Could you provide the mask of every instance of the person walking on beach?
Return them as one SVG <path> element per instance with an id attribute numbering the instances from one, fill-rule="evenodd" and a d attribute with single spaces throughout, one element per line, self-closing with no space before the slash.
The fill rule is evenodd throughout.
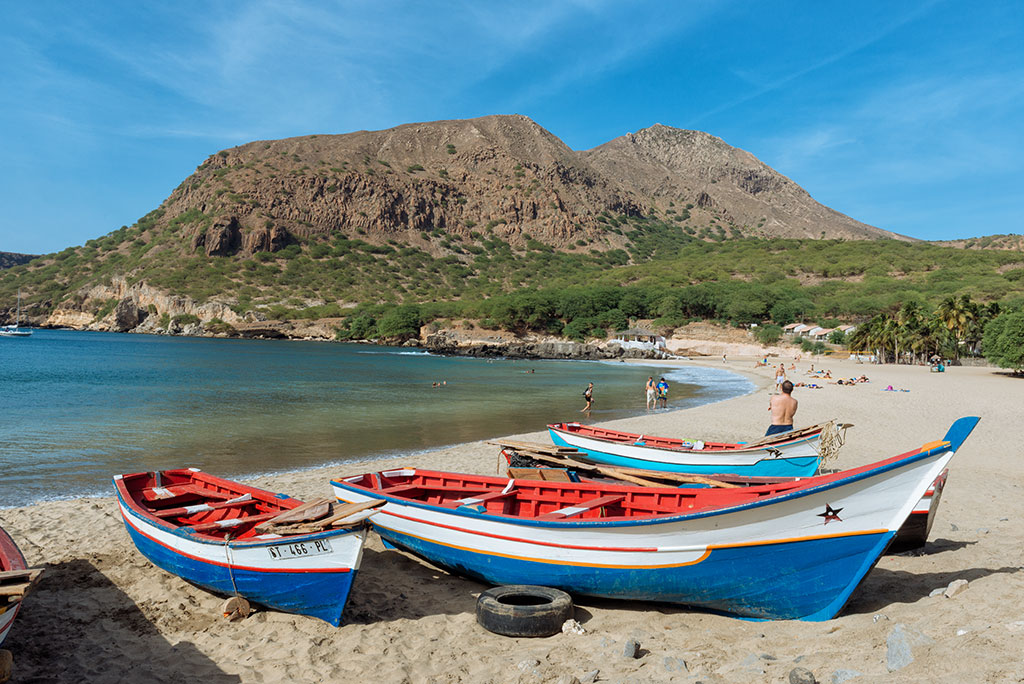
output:
<path id="1" fill-rule="evenodd" d="M 585 412 L 589 416 L 592 405 L 593 399 L 593 390 L 594 386 L 592 382 L 590 382 L 585 390 L 584 389 L 583 396 L 586 401 L 586 405 L 580 412 Z"/>
<path id="2" fill-rule="evenodd" d="M 785 369 L 784 364 L 780 364 L 776 370 L 775 375 L 775 380 L 776 392 L 777 394 L 781 385 L 786 379 L 786 373 Z"/>
<path id="3" fill-rule="evenodd" d="M 791 396 L 794 386 L 791 381 L 786 380 L 781 383 L 781 394 L 771 396 L 769 402 L 769 410 L 771 414 L 771 424 L 764 436 L 792 431 L 793 427 L 793 421 L 798 405 L 798 401 Z"/>
<path id="4" fill-rule="evenodd" d="M 653 376 L 649 376 L 645 386 L 646 394 L 646 408 L 649 409 L 656 407 L 656 386 L 653 380 Z"/>
<path id="5" fill-rule="evenodd" d="M 667 408 L 668 390 L 669 386 L 666 380 L 662 377 L 659 381 L 656 387 L 657 393 L 657 404 L 663 408 Z"/>

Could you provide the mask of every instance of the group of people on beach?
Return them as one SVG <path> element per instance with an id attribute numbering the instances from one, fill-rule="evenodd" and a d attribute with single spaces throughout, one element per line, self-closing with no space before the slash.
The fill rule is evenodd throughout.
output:
<path id="1" fill-rule="evenodd" d="M 652 376 L 649 377 L 645 385 L 646 405 L 647 409 L 658 408 L 667 408 L 669 385 L 663 376 L 656 384 Z M 585 413 L 589 416 L 593 403 L 594 384 L 591 381 L 583 392 L 583 397 L 586 403 L 584 407 L 580 412 Z"/>

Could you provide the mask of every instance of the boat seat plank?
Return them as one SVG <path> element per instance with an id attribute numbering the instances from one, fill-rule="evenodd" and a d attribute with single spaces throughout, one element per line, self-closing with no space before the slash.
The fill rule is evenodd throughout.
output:
<path id="1" fill-rule="evenodd" d="M 240 501 L 227 501 L 219 503 L 203 504 L 199 504 L 192 506 L 184 506 L 166 509 L 150 511 L 155 517 L 164 518 L 169 518 L 190 515 L 203 512 L 228 508 L 241 507 L 258 502 L 254 499 L 250 498 Z"/>
<path id="2" fill-rule="evenodd" d="M 537 520 L 557 520 L 572 517 L 594 509 L 620 502 L 626 497 L 623 495 L 608 495 L 599 497 L 571 505 L 538 517 Z"/>
<path id="3" fill-rule="evenodd" d="M 456 500 L 448 501 L 442 504 L 445 508 L 456 508 L 460 506 L 481 504 L 515 495 L 517 491 L 515 488 L 507 491 L 497 491 L 474 493 Z"/>
<path id="4" fill-rule="evenodd" d="M 205 533 L 221 529 L 237 527 L 245 524 L 263 522 L 272 519 L 278 515 L 281 511 L 273 511 L 273 512 L 245 517 L 239 518 L 235 518 L 183 527 L 181 530 L 196 533 Z"/>
<path id="5" fill-rule="evenodd" d="M 424 489 L 424 485 L 420 484 L 413 484 L 411 485 L 407 484 L 405 485 L 397 485 L 383 488 L 379 490 L 381 494 L 400 496 L 402 496 L 409 492 Z"/>
<path id="6" fill-rule="evenodd" d="M 566 469 L 558 468 L 517 468 L 509 467 L 507 470 L 508 477 L 514 479 L 527 479 L 557 482 L 573 482 Z"/>
<path id="7" fill-rule="evenodd" d="M 142 498 L 143 502 L 148 503 L 164 501 L 186 495 L 193 495 L 208 499 L 230 500 L 236 496 L 229 493 L 217 492 L 191 484 L 183 484 L 181 485 L 172 485 L 164 487 L 153 487 L 142 490 Z"/>

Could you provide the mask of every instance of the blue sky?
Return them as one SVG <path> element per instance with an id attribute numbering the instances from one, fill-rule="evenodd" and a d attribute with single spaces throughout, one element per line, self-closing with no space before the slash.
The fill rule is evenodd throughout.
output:
<path id="1" fill-rule="evenodd" d="M 39 253 L 59 250 L 132 223 L 161 202 L 208 154 L 251 140 L 385 128 L 409 122 L 517 113 L 529 116 L 576 149 L 586 149 L 655 123 L 706 131 L 752 153 L 808 190 L 818 201 L 866 223 L 927 240 L 1024 231 L 1024 5 L 1017 2 L 603 2 L 596 0 L 520 2 L 150 2 L 141 0 L 89 3 L 42 1 L 5 4 L 0 30 L 0 124 L 5 162 L 0 169 L 0 251 Z"/>

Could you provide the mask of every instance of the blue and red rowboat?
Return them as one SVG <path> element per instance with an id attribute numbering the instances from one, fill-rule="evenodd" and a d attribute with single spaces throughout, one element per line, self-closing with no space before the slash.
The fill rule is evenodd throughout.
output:
<path id="1" fill-rule="evenodd" d="M 750 443 L 729 443 L 650 436 L 576 423 L 548 424 L 550 436 L 555 445 L 575 448 L 581 452 L 577 458 L 621 467 L 691 473 L 728 473 L 747 476 L 790 477 L 815 476 L 820 464 L 818 445 L 823 426 L 819 425 L 773 436 Z"/>
<path id="2" fill-rule="evenodd" d="M 8 534 L 0 527 L 0 574 L 23 575 L 27 570 L 26 560 L 20 550 Z M 0 645 L 5 640 L 20 609 L 21 600 L 9 600 L 7 596 L 0 596 Z"/>
<path id="3" fill-rule="evenodd" d="M 303 521 L 302 512 L 313 506 L 343 508 L 326 500 L 304 506 L 300 500 L 215 477 L 193 468 L 114 476 L 119 506 L 128 532 L 139 551 L 160 568 L 216 593 L 241 597 L 272 609 L 317 617 L 338 627 L 353 580 L 360 564 L 367 527 L 364 521 L 373 510 L 327 511 L 328 517 Z M 275 524 L 290 518 L 288 526 Z M 288 534 L 287 527 L 303 533 Z"/>
<path id="4" fill-rule="evenodd" d="M 401 469 L 348 477 L 332 482 L 338 500 L 355 503 L 376 500 L 387 502 L 370 523 L 385 541 L 449 570 L 493 584 L 535 584 L 556 587 L 579 595 L 670 602 L 751 618 L 825 620 L 836 615 L 894 537 L 900 526 L 976 425 L 977 417 L 957 420 L 943 439 L 877 463 L 841 472 L 773 485 L 729 488 L 653 488 L 592 483 L 545 482 L 408 469 Z"/>

